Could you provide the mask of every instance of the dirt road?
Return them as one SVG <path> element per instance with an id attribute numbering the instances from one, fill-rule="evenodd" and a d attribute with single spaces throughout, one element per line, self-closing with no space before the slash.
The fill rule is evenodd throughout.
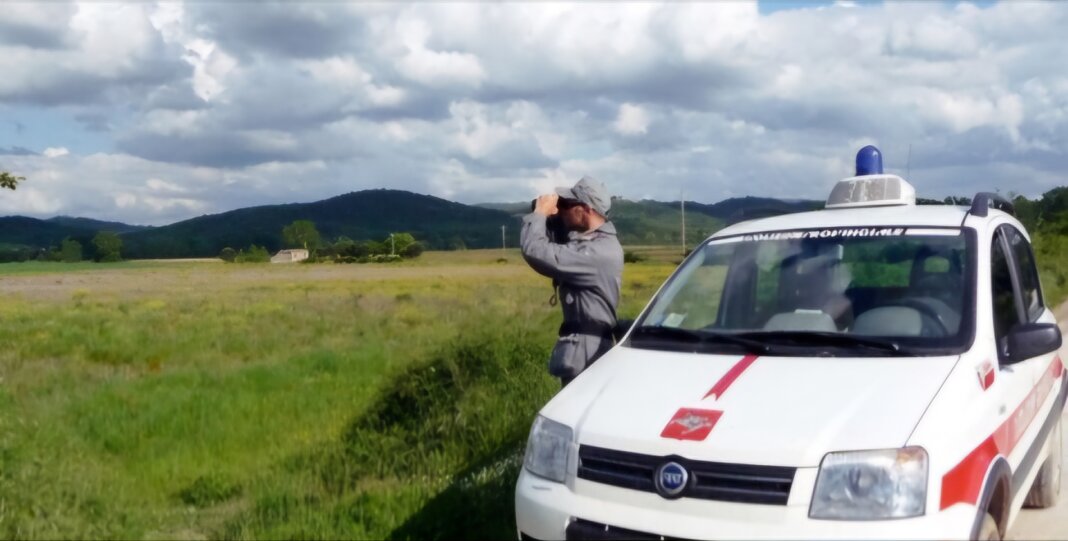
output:
<path id="1" fill-rule="evenodd" d="M 1061 483 L 1062 489 L 1059 501 L 1055 507 L 1043 510 L 1036 510 L 1024 509 L 1009 532 L 1008 539 L 1021 540 L 1068 540 L 1068 468 L 1062 468 L 1061 474 L 1062 478 Z M 1064 303 L 1056 310 L 1057 316 L 1063 332 L 1068 336 L 1068 303 Z M 1064 453 L 1068 454 L 1068 430 L 1062 430 L 1063 446 Z M 1061 350 L 1062 359 L 1068 358 L 1068 343 Z M 1062 417 L 1062 422 L 1068 427 L 1068 411 Z M 1064 457 L 1063 464 L 1068 465 L 1068 457 Z"/>

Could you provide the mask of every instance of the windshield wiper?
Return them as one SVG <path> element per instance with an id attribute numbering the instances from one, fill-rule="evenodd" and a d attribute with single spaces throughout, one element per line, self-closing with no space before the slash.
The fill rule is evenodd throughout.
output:
<path id="1" fill-rule="evenodd" d="M 741 334 L 746 338 L 764 341 L 782 341 L 795 344 L 835 346 L 840 347 L 857 346 L 885 351 L 898 355 L 908 355 L 896 341 L 840 333 L 820 331 L 754 331 Z"/>
<path id="2" fill-rule="evenodd" d="M 697 344 L 720 343 L 726 343 L 741 346 L 748 352 L 761 353 L 767 354 L 770 350 L 769 346 L 758 340 L 738 336 L 732 333 L 721 333 L 660 326 L 642 326 L 632 329 L 631 339 L 645 337 L 667 339 Z"/>

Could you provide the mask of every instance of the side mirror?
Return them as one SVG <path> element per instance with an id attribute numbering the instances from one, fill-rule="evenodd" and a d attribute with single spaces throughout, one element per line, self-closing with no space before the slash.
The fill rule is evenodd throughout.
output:
<path id="1" fill-rule="evenodd" d="M 1006 335 L 1005 340 L 1007 352 L 1002 364 L 1012 364 L 1055 351 L 1061 347 L 1062 341 L 1062 333 L 1056 324 L 1048 323 L 1027 323 L 1014 326 Z"/>
<path id="2" fill-rule="evenodd" d="M 630 329 L 633 325 L 635 321 L 631 319 L 626 319 L 622 320 L 618 320 L 615 327 L 613 329 L 613 335 L 616 342 L 622 341 L 621 340 Z"/>

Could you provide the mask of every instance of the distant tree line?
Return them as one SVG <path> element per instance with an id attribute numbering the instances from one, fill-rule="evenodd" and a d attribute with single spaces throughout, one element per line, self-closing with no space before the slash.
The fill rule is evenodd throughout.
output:
<path id="1" fill-rule="evenodd" d="M 1040 273 L 1043 292 L 1046 302 L 1055 305 L 1065 300 L 1068 295 L 1068 186 L 1051 189 L 1036 199 L 1030 199 L 1010 191 L 1004 196 L 1013 204 L 1016 217 L 1023 224 L 1030 234 L 1033 248 Z M 969 206 L 972 202 L 971 198 L 950 196 L 942 200 L 918 199 L 918 204 L 947 204 Z"/>
<path id="2" fill-rule="evenodd" d="M 1013 204 L 1016 217 L 1030 232 L 1054 233 L 1060 235 L 1068 235 L 1068 186 L 1051 189 L 1040 197 L 1033 200 L 1011 191 L 1002 196 Z M 917 198 L 917 204 L 924 205 L 947 205 L 970 206 L 973 198 L 960 196 L 948 196 L 941 200 L 925 198 Z"/>
<path id="3" fill-rule="evenodd" d="M 105 231 L 100 231 L 87 242 L 83 243 L 86 239 L 67 237 L 57 245 L 46 248 L 35 248 L 20 246 L 0 249 L 0 263 L 7 262 L 39 261 L 72 263 L 86 261 L 91 261 L 104 263 L 122 261 L 122 241 L 117 233 Z"/>
<path id="4" fill-rule="evenodd" d="M 282 232 L 285 248 L 301 248 L 309 251 L 308 262 L 365 263 L 389 262 L 418 257 L 423 253 L 425 247 L 412 234 L 405 232 L 391 234 L 380 241 L 369 240 L 357 241 L 341 235 L 332 242 L 323 239 L 311 220 L 297 220 L 284 227 Z M 223 248 L 218 257 L 226 262 L 243 263 L 270 262 L 270 254 L 266 248 L 253 244 L 246 249 Z"/>

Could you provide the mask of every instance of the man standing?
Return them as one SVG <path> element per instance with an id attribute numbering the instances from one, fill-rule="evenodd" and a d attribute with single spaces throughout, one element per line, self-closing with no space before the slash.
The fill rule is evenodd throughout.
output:
<path id="1" fill-rule="evenodd" d="M 616 310 L 620 297 L 623 263 L 623 251 L 617 237 L 615 227 L 607 218 L 611 205 L 611 199 L 604 184 L 589 177 L 584 177 L 571 188 L 557 188 L 557 193 L 538 197 L 532 213 L 524 217 L 521 235 L 521 250 L 526 261 L 537 272 L 552 279 L 563 311 L 563 323 L 549 362 L 549 372 L 565 386 L 613 345 L 612 331 L 616 323 Z M 566 244 L 554 243 L 547 228 L 547 218 L 557 214 L 570 232 Z"/>

